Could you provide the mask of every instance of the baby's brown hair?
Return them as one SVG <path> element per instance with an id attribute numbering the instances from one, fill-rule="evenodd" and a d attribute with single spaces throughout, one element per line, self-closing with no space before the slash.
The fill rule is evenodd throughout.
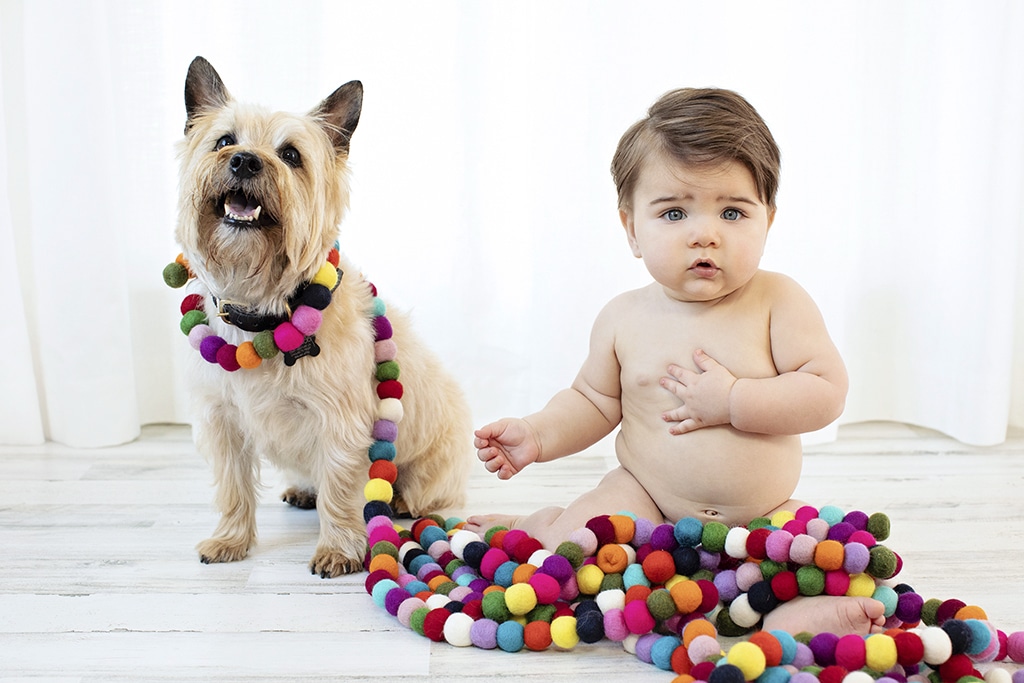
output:
<path id="1" fill-rule="evenodd" d="M 684 88 L 670 91 L 657 100 L 648 111 L 648 116 L 632 125 L 621 138 L 612 161 L 611 172 L 617 189 L 619 209 L 631 208 L 632 197 L 646 158 L 654 153 L 663 152 L 687 165 L 710 166 L 732 160 L 742 162 L 751 173 L 760 198 L 770 210 L 774 210 L 780 172 L 780 152 L 768 127 L 754 108 L 739 94 L 729 90 Z"/>

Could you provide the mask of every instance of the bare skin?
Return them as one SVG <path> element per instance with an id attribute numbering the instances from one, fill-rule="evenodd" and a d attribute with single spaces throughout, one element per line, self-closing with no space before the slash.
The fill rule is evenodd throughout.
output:
<path id="1" fill-rule="evenodd" d="M 589 354 L 571 387 L 556 394 L 542 410 L 523 419 L 506 418 L 477 429 L 475 444 L 487 470 L 506 480 L 534 462 L 550 461 L 585 449 L 620 426 L 615 445 L 619 466 L 566 508 L 550 507 L 524 517 L 489 515 L 469 517 L 466 528 L 482 533 L 494 525 L 522 528 L 551 549 L 594 516 L 624 511 L 652 520 L 673 522 L 688 516 L 734 526 L 802 504 L 792 499 L 802 465 L 799 434 L 825 427 L 842 413 L 847 389 L 846 369 L 809 294 L 787 276 L 760 270 L 759 263 L 774 214 L 759 198 L 748 169 L 735 161 L 713 169 L 692 169 L 666 158 L 647 162 L 630 208 L 623 209 L 620 216 L 634 256 L 643 259 L 655 282 L 618 296 L 603 308 L 592 329 Z M 866 633 L 876 624 L 878 601 L 797 601 L 774 617 L 780 627 L 803 620 L 811 627 Z"/>

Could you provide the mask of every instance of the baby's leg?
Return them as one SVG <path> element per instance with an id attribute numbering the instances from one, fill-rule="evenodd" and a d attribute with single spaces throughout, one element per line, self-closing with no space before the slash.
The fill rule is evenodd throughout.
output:
<path id="1" fill-rule="evenodd" d="M 571 532 L 583 526 L 593 517 L 628 511 L 640 518 L 646 518 L 660 524 L 665 517 L 647 492 L 631 474 L 620 466 L 608 473 L 594 489 L 580 496 L 566 508 L 548 507 L 525 517 L 493 515 L 472 516 L 467 519 L 466 528 L 481 534 L 493 526 L 500 525 L 521 529 L 537 539 L 549 550 L 554 550 L 562 542 L 566 540 Z"/>

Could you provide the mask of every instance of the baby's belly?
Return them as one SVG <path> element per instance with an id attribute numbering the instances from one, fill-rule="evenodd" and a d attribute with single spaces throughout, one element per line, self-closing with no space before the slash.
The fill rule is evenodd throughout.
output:
<path id="1" fill-rule="evenodd" d="M 799 436 L 772 436 L 747 434 L 725 426 L 705 428 L 682 435 L 670 435 L 667 423 L 648 430 L 624 422 L 616 440 L 616 450 L 620 464 L 634 476 L 650 495 L 667 519 L 673 523 L 682 517 L 693 516 L 705 521 L 716 520 L 731 526 L 747 524 L 753 518 L 764 515 L 791 499 L 799 478 L 802 458 Z"/>

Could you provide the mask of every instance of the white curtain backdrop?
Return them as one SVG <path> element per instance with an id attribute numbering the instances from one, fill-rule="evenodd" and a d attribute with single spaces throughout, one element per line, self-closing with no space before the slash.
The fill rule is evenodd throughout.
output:
<path id="1" fill-rule="evenodd" d="M 1024 113 L 1024 4 L 1014 0 L 853 2 L 588 1 L 438 2 L 138 0 L 0 0 L 0 280 L 5 308 L 0 320 L 0 444 L 32 444 L 49 439 L 81 447 L 131 441 L 144 423 L 189 421 L 180 363 L 189 350 L 177 327 L 180 294 L 163 286 L 160 271 L 175 255 L 176 142 L 184 126 L 183 81 L 190 59 L 200 53 L 214 64 L 236 97 L 303 112 L 348 79 L 364 81 L 364 112 L 353 142 L 354 204 L 342 232 L 343 248 L 392 303 L 412 311 L 419 329 L 462 381 L 478 421 L 534 410 L 573 378 L 583 358 L 593 317 L 613 294 L 646 283 L 649 276 L 630 253 L 618 222 L 608 166 L 618 137 L 660 94 L 675 87 L 711 85 L 739 90 L 760 110 L 783 150 L 782 190 L 763 267 L 790 273 L 814 295 L 848 364 L 852 382 L 844 421 L 895 420 L 931 427 L 970 444 L 998 444 L 1010 425 L 1024 426 Z M 835 426 L 808 439 L 831 439 Z"/>

